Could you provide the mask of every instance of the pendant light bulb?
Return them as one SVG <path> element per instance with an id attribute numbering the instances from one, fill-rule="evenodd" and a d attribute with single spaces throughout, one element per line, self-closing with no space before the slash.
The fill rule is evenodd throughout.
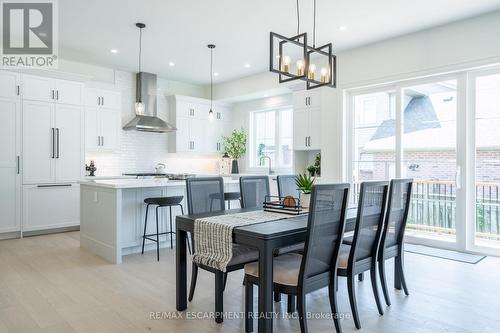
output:
<path id="1" fill-rule="evenodd" d="M 144 113 L 145 107 L 143 102 L 139 101 L 135 103 L 135 108 L 136 114 L 141 115 L 145 114 Z"/>
<path id="2" fill-rule="evenodd" d="M 209 120 L 213 120 L 214 116 L 214 113 L 212 109 L 209 110 L 209 114 L 208 117 L 209 115 Z"/>

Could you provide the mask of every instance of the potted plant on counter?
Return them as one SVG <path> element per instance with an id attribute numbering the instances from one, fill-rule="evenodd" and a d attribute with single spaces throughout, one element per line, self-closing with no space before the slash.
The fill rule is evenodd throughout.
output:
<path id="1" fill-rule="evenodd" d="M 238 159 L 244 156 L 246 152 L 247 134 L 243 128 L 239 130 L 234 129 L 229 137 L 225 137 L 224 135 L 223 140 L 224 150 L 232 159 L 232 168 L 231 173 L 235 174 L 239 173 Z"/>
<path id="2" fill-rule="evenodd" d="M 313 178 L 306 173 L 302 174 L 300 174 L 296 176 L 296 183 L 297 187 L 300 192 L 300 202 L 302 207 L 304 208 L 308 208 L 309 206 L 310 201 L 310 197 L 315 178 Z"/>

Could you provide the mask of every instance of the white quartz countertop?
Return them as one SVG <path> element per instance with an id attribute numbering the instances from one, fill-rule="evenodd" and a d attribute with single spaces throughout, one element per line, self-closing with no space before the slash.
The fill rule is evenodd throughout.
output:
<path id="1" fill-rule="evenodd" d="M 79 183 L 82 185 L 98 187 L 117 189 L 123 189 L 144 188 L 185 186 L 187 182 L 176 180 L 170 180 L 163 178 L 155 178 L 151 179 L 111 179 L 105 180 L 83 181 Z M 225 180 L 224 184 L 230 184 L 240 182 L 237 180 Z"/>

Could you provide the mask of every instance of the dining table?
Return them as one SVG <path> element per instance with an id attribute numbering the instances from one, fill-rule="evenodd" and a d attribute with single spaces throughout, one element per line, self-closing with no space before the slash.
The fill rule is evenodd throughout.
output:
<path id="1" fill-rule="evenodd" d="M 273 306 L 273 254 L 275 249 L 297 244 L 305 241 L 307 233 L 308 214 L 302 214 L 296 216 L 260 223 L 237 227 L 233 228 L 233 243 L 254 247 L 259 253 L 259 266 L 258 311 L 258 333 L 271 333 L 273 329 L 273 319 L 274 315 Z M 242 213 L 256 210 L 258 209 L 232 209 L 202 214 L 182 215 L 176 216 L 176 307 L 179 312 L 187 309 L 187 241 L 188 233 L 193 233 L 195 220 L 200 218 Z M 356 223 L 357 208 L 348 208 L 346 215 L 346 221 L 345 232 L 354 231 Z M 216 306 L 215 313 L 223 313 L 222 302 Z"/>

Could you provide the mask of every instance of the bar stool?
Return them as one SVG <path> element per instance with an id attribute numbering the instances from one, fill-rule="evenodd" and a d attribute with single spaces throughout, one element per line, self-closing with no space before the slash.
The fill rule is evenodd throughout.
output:
<path id="1" fill-rule="evenodd" d="M 172 220 L 173 222 L 172 213 L 172 206 L 179 206 L 181 209 L 181 213 L 184 214 L 183 208 L 181 202 L 184 197 L 182 196 L 172 196 L 170 197 L 163 197 L 147 198 L 143 201 L 147 204 L 146 209 L 144 229 L 142 247 L 142 254 L 144 254 L 144 248 L 146 239 L 153 241 L 157 243 L 157 259 L 159 262 L 159 236 L 169 234 L 170 238 L 171 248 L 173 248 L 173 235 L 176 233 L 173 230 Z M 159 223 L 158 210 L 162 207 L 169 207 L 170 223 L 170 230 L 165 232 L 159 233 Z M 147 226 L 148 214 L 149 208 L 152 204 L 156 206 L 156 234 L 146 234 Z M 156 239 L 150 238 L 156 235 Z"/>
<path id="2" fill-rule="evenodd" d="M 225 192 L 224 194 L 224 198 L 225 200 L 228 204 L 228 209 L 231 209 L 231 201 L 239 201 L 240 203 L 240 207 L 242 206 L 241 203 L 241 196 L 240 192 Z"/>

